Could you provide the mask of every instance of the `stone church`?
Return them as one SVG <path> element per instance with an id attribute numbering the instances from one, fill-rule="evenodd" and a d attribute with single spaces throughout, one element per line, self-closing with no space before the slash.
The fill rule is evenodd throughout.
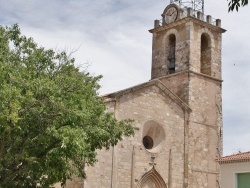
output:
<path id="1" fill-rule="evenodd" d="M 75 181 L 70 183 L 86 188 L 220 188 L 220 167 L 217 159 L 222 155 L 222 92 L 221 59 L 222 33 L 226 32 L 222 28 L 220 19 L 213 20 L 211 16 L 206 16 L 201 12 L 188 8 L 184 9 L 174 3 L 170 3 L 161 14 L 163 21 L 155 20 L 153 29 L 149 30 L 153 37 L 152 52 L 152 65 L 150 81 L 119 91 L 104 96 L 108 112 L 113 112 L 117 119 L 134 119 L 134 124 L 138 129 L 134 137 L 125 138 L 114 147 L 107 151 L 105 150 L 98 151 L 98 161 L 95 166 L 86 168 L 87 178 L 84 183 Z"/>

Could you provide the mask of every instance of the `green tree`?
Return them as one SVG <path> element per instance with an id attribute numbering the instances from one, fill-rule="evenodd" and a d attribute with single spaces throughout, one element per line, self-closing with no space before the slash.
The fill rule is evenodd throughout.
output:
<path id="1" fill-rule="evenodd" d="M 60 181 L 64 184 L 66 180 L 71 178 L 73 174 L 78 176 L 84 178 L 85 174 L 83 170 L 84 165 L 93 165 L 96 161 L 96 149 L 107 148 L 116 144 L 124 136 L 129 136 L 134 134 L 134 129 L 131 120 L 127 120 L 117 121 L 112 114 L 105 111 L 105 107 L 103 99 L 98 94 L 100 76 L 94 78 L 85 72 L 80 72 L 78 68 L 74 66 L 74 59 L 69 57 L 65 52 L 56 53 L 52 50 L 46 50 L 35 43 L 32 38 L 28 38 L 22 35 L 17 24 L 10 27 L 0 27 L 0 188 L 10 188 L 35 187 L 39 185 L 42 187 L 46 187 Z"/>
<path id="2" fill-rule="evenodd" d="M 235 8 L 236 10 L 237 12 L 239 8 L 239 7 L 243 7 L 247 5 L 248 5 L 248 0 L 229 0 L 228 6 L 228 10 L 229 12 L 234 10 Z"/>

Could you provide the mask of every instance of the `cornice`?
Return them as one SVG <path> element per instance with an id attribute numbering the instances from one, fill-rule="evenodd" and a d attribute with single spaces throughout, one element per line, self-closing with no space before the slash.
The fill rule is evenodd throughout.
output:
<path id="1" fill-rule="evenodd" d="M 207 22 L 203 21 L 191 16 L 187 17 L 186 17 L 178 20 L 169 24 L 152 29 L 149 30 L 150 33 L 157 33 L 162 31 L 171 29 L 172 28 L 180 26 L 189 22 L 193 22 L 200 25 L 204 27 L 206 27 L 212 30 L 222 33 L 226 32 L 226 30 L 222 28 L 211 24 Z"/>

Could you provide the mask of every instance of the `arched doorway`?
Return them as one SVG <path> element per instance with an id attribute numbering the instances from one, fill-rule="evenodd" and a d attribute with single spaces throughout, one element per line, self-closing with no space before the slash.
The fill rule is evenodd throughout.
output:
<path id="1" fill-rule="evenodd" d="M 137 188 L 167 188 L 167 186 L 163 179 L 160 175 L 156 170 L 153 166 L 153 168 L 151 170 L 143 175 L 137 186 Z"/>

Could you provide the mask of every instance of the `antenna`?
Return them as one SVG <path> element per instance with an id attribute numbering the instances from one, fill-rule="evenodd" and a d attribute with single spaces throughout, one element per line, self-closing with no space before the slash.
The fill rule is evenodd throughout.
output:
<path id="1" fill-rule="evenodd" d="M 170 0 L 171 5 L 173 3 L 179 5 L 181 7 L 185 8 L 189 8 L 189 7 L 193 9 L 195 12 L 199 11 L 203 13 L 204 15 L 204 0 Z"/>

